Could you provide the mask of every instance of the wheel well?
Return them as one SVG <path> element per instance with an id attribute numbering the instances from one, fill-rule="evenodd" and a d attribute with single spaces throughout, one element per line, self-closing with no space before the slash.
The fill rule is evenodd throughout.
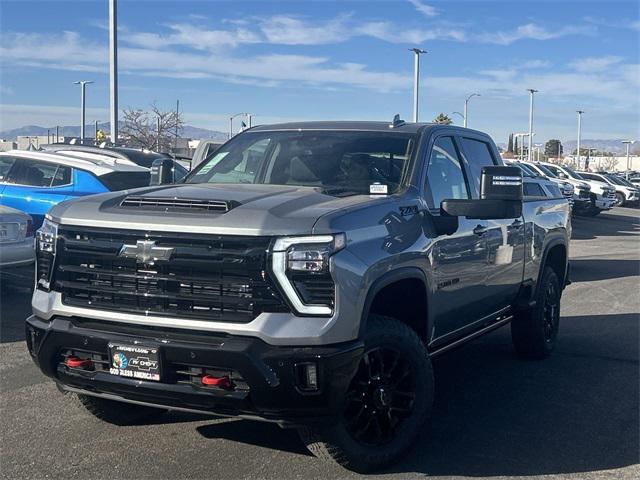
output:
<path id="1" fill-rule="evenodd" d="M 397 281 L 384 287 L 376 293 L 369 310 L 369 314 L 376 314 L 391 317 L 404 323 L 414 330 L 422 340 L 427 340 L 427 301 L 425 283 L 419 279 L 410 278 Z"/>
<path id="2" fill-rule="evenodd" d="M 549 251 L 545 263 L 545 267 L 548 266 L 552 268 L 558 277 L 561 286 L 564 285 L 566 270 L 566 258 L 567 260 L 566 247 L 562 244 L 553 246 Z"/>

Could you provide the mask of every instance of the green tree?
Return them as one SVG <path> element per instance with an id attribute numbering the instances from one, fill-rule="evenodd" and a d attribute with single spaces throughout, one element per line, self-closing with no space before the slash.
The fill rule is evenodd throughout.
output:
<path id="1" fill-rule="evenodd" d="M 550 157 L 558 157 L 562 156 L 563 151 L 563 147 L 559 139 L 551 139 L 546 142 L 544 150 L 544 155 L 549 158 Z"/>
<path id="2" fill-rule="evenodd" d="M 518 137 L 515 137 L 514 140 L 514 153 L 517 154 L 519 153 L 518 148 Z"/>
<path id="3" fill-rule="evenodd" d="M 438 124 L 440 124 L 449 125 L 453 123 L 452 119 L 447 115 L 443 113 L 439 113 L 433 120 L 433 123 Z"/>
<path id="4" fill-rule="evenodd" d="M 508 143 L 507 152 L 509 153 L 513 153 L 513 134 L 510 134 L 508 139 Z"/>

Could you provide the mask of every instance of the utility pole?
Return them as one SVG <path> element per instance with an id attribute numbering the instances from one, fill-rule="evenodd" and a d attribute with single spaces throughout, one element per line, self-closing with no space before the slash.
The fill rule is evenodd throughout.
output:
<path id="1" fill-rule="evenodd" d="M 428 52 L 417 48 L 410 48 L 409 50 L 414 52 L 414 74 L 413 97 L 413 122 L 418 122 L 418 107 L 419 99 L 418 101 L 419 91 L 419 80 L 420 58 L 420 54 L 424 54 Z"/>
<path id="2" fill-rule="evenodd" d="M 86 85 L 94 83 L 93 81 L 77 81 L 73 83 L 81 86 L 81 110 L 80 133 L 80 140 L 82 144 L 84 142 L 85 134 L 85 111 L 86 107 L 85 102 L 85 97 Z"/>
<path id="3" fill-rule="evenodd" d="M 576 152 L 577 154 L 577 168 L 579 171 L 580 167 L 581 157 L 580 153 L 581 141 L 581 117 L 584 112 L 585 111 L 579 110 L 575 111 L 578 115 L 578 127 L 577 148 Z"/>
<path id="4" fill-rule="evenodd" d="M 98 120 L 95 120 L 94 131 L 94 144 L 97 144 L 98 138 Z"/>
<path id="5" fill-rule="evenodd" d="M 247 116 L 248 128 L 251 128 L 252 126 L 252 116 L 254 116 L 250 113 L 248 113 Z"/>
<path id="6" fill-rule="evenodd" d="M 472 93 L 472 94 L 468 96 L 465 100 L 464 107 L 464 114 L 463 119 L 464 121 L 463 126 L 466 128 L 468 124 L 468 103 L 471 98 L 475 96 L 482 96 L 478 93 Z"/>
<path id="7" fill-rule="evenodd" d="M 56 139 L 55 143 L 59 143 L 59 126 L 56 126 Z"/>
<path id="8" fill-rule="evenodd" d="M 118 73 L 117 50 L 117 0 L 109 0 L 109 54 L 110 76 L 110 135 L 112 144 L 117 144 L 118 140 Z"/>
<path id="9" fill-rule="evenodd" d="M 250 114 L 243 112 L 239 113 L 237 113 L 229 117 L 230 122 L 229 139 L 231 139 L 233 135 L 233 119 L 239 116 L 246 116 L 250 115 Z"/>
<path id="10" fill-rule="evenodd" d="M 625 140 L 621 142 L 626 145 L 626 170 L 625 177 L 627 181 L 629 180 L 630 164 L 630 145 L 634 142 L 629 140 Z"/>
<path id="11" fill-rule="evenodd" d="M 528 161 L 532 161 L 532 153 L 533 131 L 533 118 L 534 98 L 534 94 L 538 92 L 538 90 L 532 89 L 528 89 L 530 96 L 529 120 L 529 127 L 528 150 Z"/>

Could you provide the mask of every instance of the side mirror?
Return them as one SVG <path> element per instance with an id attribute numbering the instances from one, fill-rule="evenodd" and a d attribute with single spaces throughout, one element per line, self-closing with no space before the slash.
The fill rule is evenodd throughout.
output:
<path id="1" fill-rule="evenodd" d="M 162 159 L 157 159 L 153 161 L 150 171 L 150 185 L 161 185 L 174 183 L 174 160 L 167 158 Z"/>
<path id="2" fill-rule="evenodd" d="M 498 166 L 482 167 L 480 187 L 480 200 L 462 200 L 454 199 L 441 201 L 441 214 L 457 217 L 463 216 L 472 219 L 503 219 L 520 217 L 522 213 L 522 201 L 523 197 L 522 174 L 518 167 Z"/>

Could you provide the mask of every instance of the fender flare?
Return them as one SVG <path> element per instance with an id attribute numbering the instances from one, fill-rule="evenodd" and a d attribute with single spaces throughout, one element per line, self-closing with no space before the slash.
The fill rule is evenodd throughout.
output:
<path id="1" fill-rule="evenodd" d="M 431 336 L 431 328 L 432 324 L 430 310 L 429 283 L 425 274 L 419 267 L 401 267 L 396 269 L 386 272 L 375 280 L 368 289 L 360 319 L 360 324 L 358 334 L 358 338 L 362 338 L 366 329 L 371 306 L 377 294 L 386 287 L 399 281 L 411 279 L 420 281 L 424 284 L 425 296 L 427 300 L 427 318 L 424 319 L 427 325 L 427 337 Z"/>
<path id="2" fill-rule="evenodd" d="M 564 238 L 560 237 L 555 237 L 549 241 L 545 247 L 544 252 L 536 280 L 535 292 L 534 293 L 534 299 L 537 294 L 540 283 L 540 278 L 546 266 L 550 250 L 559 245 L 563 245 L 565 249 L 566 261 L 565 270 L 563 274 L 563 278 L 561 280 L 562 285 L 561 286 L 563 289 L 566 284 L 568 274 L 569 270 L 569 263 L 567 243 Z"/>

